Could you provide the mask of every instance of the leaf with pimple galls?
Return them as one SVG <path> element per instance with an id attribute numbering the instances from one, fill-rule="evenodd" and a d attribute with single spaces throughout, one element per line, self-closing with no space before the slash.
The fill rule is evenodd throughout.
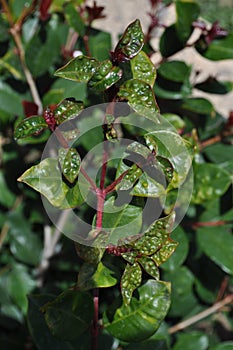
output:
<path id="1" fill-rule="evenodd" d="M 31 117 L 24 119 L 16 125 L 15 131 L 14 132 L 14 136 L 16 140 L 22 139 L 39 133 L 45 129 L 49 128 L 45 120 L 42 116 L 31 116 Z"/>
<path id="2" fill-rule="evenodd" d="M 124 304 L 127 305 L 130 303 L 132 296 L 133 292 L 136 288 L 140 286 L 142 277 L 142 272 L 140 266 L 136 261 L 133 265 L 127 264 L 121 279 L 121 291 L 123 299 Z"/>
<path id="3" fill-rule="evenodd" d="M 81 165 L 81 159 L 76 149 L 74 148 L 70 148 L 68 149 L 64 148 L 60 148 L 59 151 L 59 161 L 61 166 L 62 172 L 65 177 L 70 183 L 74 183 L 79 173 L 80 163 Z"/>

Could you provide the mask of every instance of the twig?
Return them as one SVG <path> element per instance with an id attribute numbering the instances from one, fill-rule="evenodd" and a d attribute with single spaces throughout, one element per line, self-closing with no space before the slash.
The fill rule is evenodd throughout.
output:
<path id="1" fill-rule="evenodd" d="M 223 133 L 219 135 L 217 135 L 213 137 L 203 141 L 200 144 L 200 148 L 201 150 L 206 147 L 210 146 L 216 143 L 220 142 L 226 137 L 232 136 L 233 134 L 233 130 L 229 130 L 231 131 L 226 131 Z"/>
<path id="2" fill-rule="evenodd" d="M 31 92 L 32 97 L 34 102 L 38 107 L 38 114 L 42 114 L 43 110 L 43 108 L 41 100 L 34 80 L 31 73 L 26 64 L 25 56 L 25 52 L 22 44 L 21 37 L 19 33 L 21 29 L 22 24 L 25 19 L 29 14 L 30 13 L 26 10 L 24 11 L 17 22 L 15 23 L 9 7 L 6 1 L 4 0 L 0 0 L 4 11 L 5 11 L 6 16 L 11 27 L 10 32 L 15 42 L 16 46 L 18 50 L 20 60 L 24 73 L 26 79 Z M 35 0 L 30 8 L 30 11 L 34 10 L 35 4 Z"/>
<path id="3" fill-rule="evenodd" d="M 227 296 L 222 300 L 214 304 L 214 305 L 207 309 L 190 318 L 179 323 L 169 328 L 168 332 L 170 333 L 168 334 L 173 334 L 190 326 L 211 315 L 218 311 L 223 307 L 228 304 L 231 304 L 233 301 L 233 294 L 231 294 Z"/>

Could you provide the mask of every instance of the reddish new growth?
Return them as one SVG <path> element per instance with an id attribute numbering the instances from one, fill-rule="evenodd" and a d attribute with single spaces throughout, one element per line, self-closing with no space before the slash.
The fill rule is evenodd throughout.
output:
<path id="1" fill-rule="evenodd" d="M 43 115 L 43 116 L 47 124 L 50 129 L 50 130 L 54 131 L 57 125 L 56 126 L 56 121 L 54 115 L 53 108 L 48 107 L 44 110 Z"/>
<path id="2" fill-rule="evenodd" d="M 228 32 L 226 30 L 219 26 L 219 22 L 217 21 L 215 21 L 210 29 L 207 29 L 207 25 L 204 22 L 200 21 L 196 21 L 194 22 L 193 23 L 193 27 L 198 28 L 202 30 L 202 36 L 204 39 L 207 45 L 209 45 L 214 39 L 223 37 L 227 36 Z"/>
<path id="3" fill-rule="evenodd" d="M 122 253 L 126 253 L 132 251 L 130 250 L 132 249 L 121 246 L 116 246 L 111 244 L 106 248 L 106 251 L 108 254 L 112 254 L 116 256 L 121 256 Z"/>

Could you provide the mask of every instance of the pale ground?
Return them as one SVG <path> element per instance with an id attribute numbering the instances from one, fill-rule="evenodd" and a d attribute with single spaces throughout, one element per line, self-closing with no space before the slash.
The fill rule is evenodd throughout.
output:
<path id="1" fill-rule="evenodd" d="M 128 24 L 137 18 L 140 19 L 142 25 L 143 31 L 146 31 L 149 22 L 149 18 L 146 12 L 149 12 L 150 8 L 149 0 L 98 0 L 97 5 L 105 7 L 106 18 L 99 20 L 94 23 L 95 27 L 112 33 L 113 41 L 113 46 L 117 41 L 118 35 L 124 31 Z M 187 48 L 180 53 L 175 55 L 170 59 L 180 59 L 193 66 L 193 70 L 197 70 L 202 72 L 199 76 L 198 81 L 202 80 L 204 77 L 213 76 L 221 80 L 233 81 L 233 60 L 224 60 L 216 62 L 207 60 L 200 55 L 192 48 Z M 205 96 L 212 101 L 216 109 L 226 117 L 229 115 L 229 111 L 233 110 L 233 92 L 229 93 L 226 95 L 218 95 L 201 93 L 197 90 L 193 92 L 195 96 Z M 174 9 L 165 9 L 161 12 L 161 16 L 163 23 L 168 24 L 175 22 L 175 13 Z M 155 39 L 152 40 L 153 47 L 157 48 L 158 36 L 158 32 L 154 32 Z M 157 61 L 158 57 L 154 56 L 151 60 Z M 88 2 L 93 4 L 92 0 Z"/>

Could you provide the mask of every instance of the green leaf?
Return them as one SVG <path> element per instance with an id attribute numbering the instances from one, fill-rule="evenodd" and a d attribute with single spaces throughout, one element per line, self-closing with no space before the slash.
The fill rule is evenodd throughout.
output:
<path id="1" fill-rule="evenodd" d="M 217 227 L 205 227 L 197 229 L 197 238 L 200 245 L 206 255 L 219 266 L 224 271 L 229 274 L 233 275 L 233 237 L 229 229 L 228 233 L 228 226 L 224 225 L 225 226 L 221 226 L 221 230 Z"/>
<path id="2" fill-rule="evenodd" d="M 226 94 L 233 90 L 233 82 L 227 81 L 219 81 L 214 77 L 210 76 L 204 81 L 195 85 L 195 88 L 208 93 L 219 94 Z"/>
<path id="3" fill-rule="evenodd" d="M 53 336 L 47 326 L 45 321 L 44 316 L 40 308 L 46 303 L 51 302 L 54 298 L 54 296 L 49 294 L 41 294 L 39 295 L 31 295 L 28 297 L 29 307 L 27 318 L 28 323 L 28 327 L 33 340 L 38 350 L 49 350 L 53 349 L 60 350 L 72 350 L 69 343 L 61 340 Z"/>
<path id="4" fill-rule="evenodd" d="M 75 248 L 78 255 L 78 256 L 86 262 L 95 266 L 101 261 L 104 251 L 103 249 L 96 247 L 89 246 L 81 244 L 77 242 L 75 242 Z"/>
<path id="5" fill-rule="evenodd" d="M 62 172 L 65 177 L 70 183 L 74 183 L 74 182 L 78 176 L 81 162 L 81 160 L 80 156 L 75 148 L 70 148 L 68 149 L 64 148 L 60 148 L 59 151 L 59 161 L 61 166 Z"/>
<path id="6" fill-rule="evenodd" d="M 154 279 L 159 280 L 160 276 L 159 270 L 157 266 L 152 258 L 153 257 L 149 257 L 145 256 L 137 259 L 138 263 L 140 263 L 140 264 L 145 271 L 154 278 Z"/>
<path id="7" fill-rule="evenodd" d="M 115 273 L 101 262 L 96 266 L 92 264 L 90 264 L 86 263 L 82 265 L 78 275 L 78 280 L 77 287 L 83 291 L 95 288 L 108 288 L 113 286 L 117 284 L 117 280 L 113 275 Z"/>
<path id="8" fill-rule="evenodd" d="M 128 170 L 127 174 L 124 177 L 121 181 L 117 186 L 117 189 L 122 190 L 127 190 L 133 187 L 133 186 L 140 177 L 142 174 L 142 170 L 135 164 L 130 167 L 126 166 L 122 160 L 119 165 L 118 171 L 116 177 L 119 177 L 124 171 Z"/>
<path id="9" fill-rule="evenodd" d="M 133 297 L 129 305 L 123 305 L 119 308 L 115 310 L 109 310 L 104 315 L 104 328 L 115 337 L 121 340 L 129 342 L 135 342 L 144 340 L 150 337 L 159 327 L 162 321 L 166 315 L 170 305 L 170 283 L 152 280 L 148 280 L 145 284 L 138 288 L 139 300 Z"/>
<path id="10" fill-rule="evenodd" d="M 102 30 L 98 30 L 93 28 L 89 28 L 89 35 L 88 42 L 91 56 L 101 61 L 105 60 L 109 58 L 109 51 L 110 51 L 112 47 L 111 34 Z"/>
<path id="11" fill-rule="evenodd" d="M 70 291 L 66 291 L 57 297 L 54 301 L 50 302 L 43 307 L 43 311 L 45 312 L 45 319 L 48 326 L 52 334 L 59 339 L 64 340 L 72 340 L 74 339 L 86 331 L 90 326 L 93 316 L 93 302 L 90 294 L 84 292 Z"/>
<path id="12" fill-rule="evenodd" d="M 14 264 L 8 278 L 8 287 L 9 293 L 11 297 L 14 301 L 17 306 L 22 310 L 25 315 L 28 307 L 27 294 L 30 292 L 35 288 L 35 283 L 32 278 L 28 273 L 27 269 L 24 265 L 20 264 Z"/>
<path id="13" fill-rule="evenodd" d="M 211 349 L 209 350 L 232 350 L 233 344 L 233 342 L 231 341 L 227 341 L 229 342 L 222 342 L 221 344 L 217 344 L 216 346 L 211 347 Z"/>
<path id="14" fill-rule="evenodd" d="M 137 18 L 136 20 L 129 25 L 126 29 L 119 41 L 114 51 L 115 56 L 116 55 L 122 55 L 124 59 L 131 59 L 138 54 L 141 49 L 142 49 L 144 42 L 144 34 L 143 34 L 140 22 Z"/>
<path id="15" fill-rule="evenodd" d="M 100 66 L 97 68 L 94 74 L 90 80 L 89 79 L 89 84 L 90 88 L 92 88 L 97 91 L 103 91 L 107 89 L 116 83 L 121 78 L 122 74 L 122 72 L 119 67 L 113 66 L 111 62 L 112 61 L 106 60 L 102 62 L 101 62 Z"/>
<path id="16" fill-rule="evenodd" d="M 231 152 L 232 146 L 231 144 L 217 143 L 206 147 L 205 147 L 203 151 L 210 161 L 215 163 L 219 165 L 219 164 L 223 164 L 223 162 L 229 162 L 229 164 L 233 161 L 233 157 Z M 230 165 L 230 169 L 232 169 L 232 168 Z M 224 168 L 224 167 L 225 166 L 221 167 Z"/>
<path id="17" fill-rule="evenodd" d="M 16 125 L 14 133 L 14 136 L 16 140 L 28 137 L 39 133 L 45 129 L 49 127 L 48 126 L 45 120 L 42 116 L 34 116 L 24 119 Z"/>
<path id="18" fill-rule="evenodd" d="M 33 265 L 35 266 L 39 264 L 41 258 L 42 246 L 40 238 L 33 232 L 30 223 L 25 219 L 21 213 L 13 211 L 8 214 L 8 220 L 10 240 L 10 249 L 15 258 L 27 264 Z"/>
<path id="19" fill-rule="evenodd" d="M 173 188 L 178 188 L 185 180 L 190 170 L 191 165 L 192 161 L 191 151 L 192 149 L 190 144 L 183 139 L 176 133 L 172 131 L 168 130 L 157 130 L 159 131 L 152 132 L 144 136 L 147 144 L 151 151 L 154 151 L 160 163 L 163 170 L 163 158 L 167 159 L 172 166 L 173 170 L 169 167 L 169 171 L 166 175 L 170 177 L 172 173 L 172 179 L 170 179 L 170 184 L 168 185 L 168 189 Z"/>
<path id="20" fill-rule="evenodd" d="M 80 114 L 84 107 L 83 102 L 77 101 L 75 99 L 71 98 L 66 98 L 57 106 L 53 113 L 54 113 L 54 117 L 56 121 L 56 124 L 59 125 L 65 121 L 72 119 L 76 117 Z"/>
<path id="21" fill-rule="evenodd" d="M 16 197 L 11 191 L 8 187 L 6 182 L 4 174 L 2 170 L 0 170 L 0 193 L 1 191 L 0 200 L 0 204 L 8 208 L 11 208 L 13 205 L 15 201 Z"/>
<path id="22" fill-rule="evenodd" d="M 135 289 L 140 286 L 142 279 L 142 272 L 140 266 L 136 261 L 133 265 L 127 264 L 121 279 L 121 292 L 124 304 L 127 305 L 129 304 L 132 298 L 132 295 Z"/>
<path id="23" fill-rule="evenodd" d="M 200 332 L 194 331 L 196 332 L 190 332 L 186 334 L 178 334 L 178 338 L 174 346 L 173 345 L 173 350 L 184 350 L 182 349 L 189 350 L 197 350 L 195 349 L 202 350 L 207 350 L 209 347 L 209 340 L 207 335 L 201 332 Z"/>
<path id="24" fill-rule="evenodd" d="M 185 62 L 176 60 L 172 61 L 170 61 L 162 63 L 159 67 L 157 72 L 160 75 L 164 78 L 175 82 L 182 83 L 187 80 L 190 76 L 191 70 L 191 66 L 188 66 Z"/>
<path id="25" fill-rule="evenodd" d="M 218 38 L 214 39 L 208 46 L 204 41 L 204 44 L 202 38 L 197 42 L 195 47 L 199 53 L 207 59 L 215 61 L 227 59 L 233 59 L 233 33 L 229 33 L 225 38 Z"/>
<path id="26" fill-rule="evenodd" d="M 79 13 L 75 7 L 74 4 L 70 3 L 65 6 L 65 17 L 68 23 L 69 27 L 71 27 L 82 37 L 84 36 L 86 29 L 85 30 L 85 25 Z"/>
<path id="27" fill-rule="evenodd" d="M 64 66 L 60 68 L 55 72 L 55 76 L 71 80 L 78 82 L 88 82 L 91 78 L 95 72 L 97 67 L 99 66 L 99 62 L 96 59 L 84 56 L 83 57 L 82 55 L 75 58 L 70 61 Z"/>
<path id="28" fill-rule="evenodd" d="M 130 62 L 133 75 L 133 78 L 136 79 L 144 81 L 152 87 L 153 87 L 156 77 L 156 70 L 154 65 L 144 51 L 140 51 Z"/>
<path id="29" fill-rule="evenodd" d="M 33 166 L 27 170 L 26 169 L 25 173 L 17 180 L 25 183 L 40 193 L 45 196 L 52 205 L 61 209 L 65 209 L 72 208 L 81 204 L 84 200 L 80 192 L 78 183 L 71 188 L 62 181 L 62 174 L 59 168 L 57 159 L 53 158 L 46 158 L 37 165 Z"/>
<path id="30" fill-rule="evenodd" d="M 117 244 L 119 239 L 124 238 L 135 235 L 140 231 L 142 223 L 142 209 L 138 207 L 131 205 L 124 205 L 120 207 L 115 205 L 115 199 L 112 195 L 105 203 L 103 217 L 103 224 L 102 226 L 104 231 L 109 231 L 109 235 L 106 244 Z"/>
<path id="31" fill-rule="evenodd" d="M 152 258 L 155 262 L 157 266 L 159 266 L 168 260 L 175 250 L 178 244 L 177 242 L 173 241 L 170 239 L 168 239 L 165 243 L 155 254 L 151 256 Z"/>
<path id="32" fill-rule="evenodd" d="M 186 258 L 188 254 L 189 245 L 187 236 L 181 226 L 178 226 L 172 233 L 172 237 L 175 241 L 179 242 L 178 246 L 176 249 L 175 254 L 172 254 L 172 255 L 162 266 L 163 269 L 167 270 L 175 271 L 178 266 L 182 265 Z"/>
<path id="33" fill-rule="evenodd" d="M 168 57 L 183 49 L 185 47 L 185 43 L 181 41 L 181 40 L 178 35 L 176 29 L 176 24 L 172 24 L 171 26 L 167 27 L 160 38 L 159 47 L 160 47 L 160 51 L 163 57 Z"/>
<path id="34" fill-rule="evenodd" d="M 23 96 L 22 96 L 11 88 L 10 87 L 10 86 L 0 81 L 0 102 L 1 122 L 3 123 L 9 119 L 9 120 L 13 120 L 13 117 L 15 117 L 15 115 L 23 115 L 23 110 L 21 101 L 22 101 Z"/>
<path id="35" fill-rule="evenodd" d="M 130 193 L 131 195 L 136 196 L 150 198 L 159 198 L 161 203 L 163 203 L 165 199 L 166 192 L 164 186 L 152 178 L 147 175 L 148 174 L 143 173 L 140 177 L 139 181 L 137 183 L 133 188 Z"/>
<path id="36" fill-rule="evenodd" d="M 201 204 L 205 202 L 210 201 L 214 199 L 223 195 L 226 191 L 232 182 L 230 174 L 225 170 L 221 167 L 214 164 L 206 163 L 200 164 L 195 164 L 195 173 L 194 184 L 195 184 L 194 188 L 192 201 L 196 204 Z"/>
<path id="37" fill-rule="evenodd" d="M 175 1 L 176 9 L 177 21 L 175 25 L 176 27 L 177 34 L 182 43 L 185 43 L 189 38 L 192 33 L 193 29 L 192 24 L 198 17 L 200 12 L 200 8 L 197 2 L 191 0 L 187 1 L 181 0 L 177 0 Z"/>
<path id="38" fill-rule="evenodd" d="M 214 107 L 210 101 L 204 98 L 200 98 L 199 97 L 195 98 L 191 98 L 187 99 L 182 103 L 181 107 L 186 110 L 189 111 L 193 112 L 197 114 L 208 114 L 214 117 L 216 113 Z"/>
<path id="39" fill-rule="evenodd" d="M 132 79 L 127 81 L 121 85 L 118 94 L 120 98 L 128 100 L 130 105 L 136 112 L 157 123 L 158 123 L 158 112 L 159 110 L 155 98 L 153 91 L 150 86 L 150 85 L 145 82 L 141 80 L 136 79 Z"/>

